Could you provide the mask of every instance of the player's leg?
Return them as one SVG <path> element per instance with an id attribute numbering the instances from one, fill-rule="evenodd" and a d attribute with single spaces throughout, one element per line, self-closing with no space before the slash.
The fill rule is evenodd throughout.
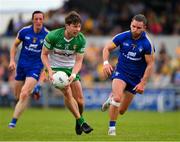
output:
<path id="1" fill-rule="evenodd" d="M 13 115 L 12 121 L 9 123 L 9 127 L 11 128 L 15 127 L 17 121 L 20 116 L 27 107 L 29 98 L 32 90 L 37 82 L 37 80 L 31 77 L 27 77 L 23 86 L 20 93 L 19 99 L 15 107 L 15 109 Z"/>
<path id="2" fill-rule="evenodd" d="M 63 89 L 62 90 L 64 97 L 65 104 L 72 113 L 73 114 L 75 118 L 80 118 L 80 115 L 77 102 L 76 101 L 73 97 L 72 95 L 72 91 L 70 86 L 67 87 Z"/>
<path id="3" fill-rule="evenodd" d="M 117 79 L 113 79 L 112 84 L 112 90 L 113 96 L 110 103 L 109 115 L 110 117 L 109 125 L 109 129 L 108 134 L 111 135 L 116 135 L 116 121 L 118 117 L 119 112 L 119 108 L 121 104 L 121 101 L 123 96 L 124 90 L 126 86 L 126 84 L 123 80 Z"/>
<path id="4" fill-rule="evenodd" d="M 80 82 L 80 81 L 77 80 L 77 81 L 71 83 L 72 94 L 78 105 L 80 115 L 82 116 L 84 105 L 84 101 L 82 89 Z M 77 135 L 81 135 L 82 133 L 81 125 L 79 125 L 78 120 L 77 122 L 77 118 L 76 121 L 75 130 Z"/>
<path id="5" fill-rule="evenodd" d="M 72 94 L 76 101 L 77 102 L 80 114 L 81 115 L 82 115 L 84 107 L 84 98 L 81 84 L 79 80 L 75 81 L 71 83 Z"/>
<path id="6" fill-rule="evenodd" d="M 23 68 L 22 68 L 18 66 L 17 65 L 16 71 L 16 75 L 14 83 L 14 94 L 16 97 L 17 101 L 18 101 L 23 84 L 24 86 L 25 76 L 26 76 L 24 71 Z"/>
<path id="7" fill-rule="evenodd" d="M 22 87 L 24 83 L 24 81 L 21 81 L 15 80 L 14 85 L 14 94 L 17 100 L 18 101 Z"/>
<path id="8" fill-rule="evenodd" d="M 77 121 L 81 126 L 82 131 L 84 131 L 85 133 L 89 133 L 93 130 L 92 129 L 89 125 L 86 124 L 88 123 L 85 123 L 84 118 L 80 115 L 79 110 L 79 109 L 78 105 L 76 101 L 72 95 L 72 91 L 70 86 L 69 86 L 64 89 L 62 89 L 62 91 L 64 95 L 64 97 L 65 103 L 68 108 L 72 113 L 76 119 Z"/>
<path id="9" fill-rule="evenodd" d="M 126 91 L 125 91 L 123 96 L 122 99 L 121 104 L 119 108 L 119 113 L 122 115 L 125 113 L 132 101 L 134 97 L 134 94 L 130 93 L 132 92 Z"/>
<path id="10" fill-rule="evenodd" d="M 83 118 L 82 113 L 83 113 L 84 105 L 84 98 L 81 84 L 79 80 L 74 81 L 72 84 L 71 82 L 71 87 L 73 95 L 73 96 L 75 99 L 78 105 L 79 111 L 82 118 Z M 82 133 L 81 125 L 83 125 L 79 123 L 77 119 L 76 121 L 76 123 L 75 127 L 76 133 L 77 135 L 81 135 Z M 86 122 L 83 126 L 87 125 L 85 126 L 88 128 L 86 128 L 87 130 L 85 131 L 91 131 L 93 130 Z"/>

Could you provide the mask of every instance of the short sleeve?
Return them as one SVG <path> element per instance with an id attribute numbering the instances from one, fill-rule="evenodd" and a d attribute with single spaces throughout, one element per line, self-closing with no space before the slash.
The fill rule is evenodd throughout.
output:
<path id="1" fill-rule="evenodd" d="M 17 36 L 19 40 L 23 41 L 25 37 L 26 32 L 24 31 L 26 30 L 22 29 L 18 32 Z"/>
<path id="2" fill-rule="evenodd" d="M 124 33 L 121 33 L 116 35 L 112 38 L 112 42 L 118 47 L 122 42 L 124 38 Z"/>
<path id="3" fill-rule="evenodd" d="M 53 50 L 53 37 L 51 33 L 52 32 L 48 33 L 44 40 L 44 45 L 43 46 L 50 50 Z"/>
<path id="4" fill-rule="evenodd" d="M 145 54 L 152 55 L 150 54 L 154 54 L 155 50 L 154 45 L 150 42 L 146 42 L 145 45 Z"/>
<path id="5" fill-rule="evenodd" d="M 78 40 L 78 44 L 76 49 L 75 47 L 75 51 L 78 53 L 84 53 L 85 51 L 86 40 L 84 36 L 82 35 L 81 35 Z"/>

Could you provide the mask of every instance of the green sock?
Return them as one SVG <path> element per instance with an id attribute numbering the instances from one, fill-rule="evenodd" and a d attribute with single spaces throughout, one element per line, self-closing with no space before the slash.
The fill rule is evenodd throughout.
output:
<path id="1" fill-rule="evenodd" d="M 77 120 L 78 124 L 81 125 L 85 122 L 84 118 L 82 116 L 78 119 Z"/>

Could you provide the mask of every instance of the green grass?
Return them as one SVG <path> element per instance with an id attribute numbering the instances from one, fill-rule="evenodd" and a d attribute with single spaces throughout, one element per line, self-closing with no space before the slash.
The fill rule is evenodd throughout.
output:
<path id="1" fill-rule="evenodd" d="M 124 116 L 119 116 L 117 124 L 117 136 L 113 137 L 107 135 L 108 123 L 108 112 L 103 113 L 98 110 L 88 111 L 88 110 L 84 112 L 84 116 L 87 121 L 95 130 L 90 134 L 83 134 L 80 136 L 76 136 L 74 129 L 75 122 L 73 117 L 67 109 L 28 109 L 22 116 L 19 120 L 16 129 L 9 129 L 7 126 L 12 116 L 13 109 L 0 108 L 0 141 L 124 141 L 128 140 L 133 141 L 176 141 L 180 140 L 180 112 L 168 112 L 164 113 L 136 111 L 131 111 L 127 112 Z"/>

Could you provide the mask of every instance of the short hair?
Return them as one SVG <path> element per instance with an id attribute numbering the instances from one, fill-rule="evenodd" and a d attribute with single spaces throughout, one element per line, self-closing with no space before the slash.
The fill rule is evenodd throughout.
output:
<path id="1" fill-rule="evenodd" d="M 132 19 L 132 21 L 135 20 L 139 22 L 143 22 L 145 26 L 146 24 L 147 26 L 147 18 L 142 14 L 139 14 L 135 15 Z"/>
<path id="2" fill-rule="evenodd" d="M 34 15 L 39 13 L 43 15 L 43 19 L 44 17 L 44 13 L 41 11 L 37 11 L 39 10 L 35 11 L 32 13 L 32 21 L 34 17 Z"/>
<path id="3" fill-rule="evenodd" d="M 81 17 L 76 11 L 72 11 L 69 13 L 68 14 L 65 18 L 65 24 L 69 24 L 67 25 L 74 24 L 79 24 L 80 23 L 81 25 L 82 22 Z"/>

